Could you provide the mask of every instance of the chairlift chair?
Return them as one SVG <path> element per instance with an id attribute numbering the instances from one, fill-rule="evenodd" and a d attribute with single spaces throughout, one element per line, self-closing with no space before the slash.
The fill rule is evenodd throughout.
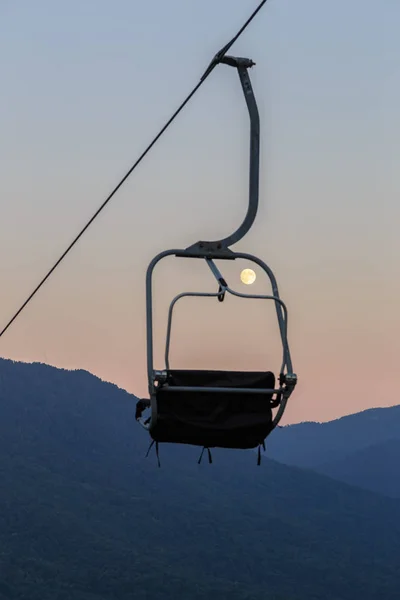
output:
<path id="1" fill-rule="evenodd" d="M 281 420 L 289 398 L 297 384 L 297 377 L 293 371 L 287 335 L 288 314 L 286 306 L 279 296 L 277 283 L 273 272 L 265 262 L 252 254 L 231 251 L 230 246 L 236 243 L 248 232 L 254 221 L 258 207 L 259 185 L 259 115 L 248 71 L 254 64 L 250 59 L 225 56 L 216 61 L 237 69 L 250 117 L 250 152 L 249 203 L 247 213 L 242 223 L 235 232 L 226 238 L 215 241 L 200 241 L 184 249 L 172 249 L 161 252 L 149 264 L 146 276 L 147 361 L 149 398 L 137 402 L 136 417 L 140 424 L 147 429 L 158 454 L 158 444 L 162 442 L 195 445 L 207 450 L 211 462 L 210 448 L 217 447 L 243 449 L 258 448 L 258 465 L 260 461 L 260 449 L 266 438 Z M 173 312 L 178 300 L 189 297 L 215 297 L 222 303 L 227 293 L 237 297 L 267 300 L 272 300 L 275 304 L 282 346 L 282 362 L 278 377 L 271 371 L 184 370 L 171 368 L 169 358 Z M 169 308 L 165 352 L 165 369 L 155 371 L 153 361 L 153 310 L 152 289 L 153 271 L 160 260 L 169 256 L 205 260 L 219 288 L 216 292 L 184 292 L 174 297 Z M 245 294 L 235 291 L 229 286 L 213 260 L 231 260 L 244 259 L 259 266 L 269 278 L 272 289 L 272 295 Z M 151 414 L 146 420 L 141 417 L 145 408 L 150 408 Z"/>

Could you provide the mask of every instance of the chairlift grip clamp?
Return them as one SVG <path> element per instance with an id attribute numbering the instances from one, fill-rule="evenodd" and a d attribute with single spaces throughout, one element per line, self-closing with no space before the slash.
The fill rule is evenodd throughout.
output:
<path id="1" fill-rule="evenodd" d="M 217 62 L 231 66 L 238 69 L 240 68 L 245 69 L 252 68 L 256 63 L 251 59 L 247 58 L 237 57 L 227 55 L 220 58 Z"/>

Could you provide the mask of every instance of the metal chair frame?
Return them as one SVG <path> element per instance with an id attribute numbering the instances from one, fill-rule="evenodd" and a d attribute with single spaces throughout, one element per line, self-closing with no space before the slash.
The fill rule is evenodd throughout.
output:
<path id="1" fill-rule="evenodd" d="M 259 163 L 260 129 L 259 114 L 248 71 L 254 64 L 250 59 L 224 56 L 218 62 L 237 68 L 250 118 L 250 157 L 249 180 L 249 198 L 248 209 L 243 221 L 236 231 L 226 238 L 213 241 L 200 241 L 184 249 L 171 249 L 159 253 L 149 264 L 146 275 L 146 307 L 148 387 L 150 396 L 151 417 L 146 422 L 145 426 L 150 432 L 157 423 L 157 395 L 160 389 L 168 387 L 167 378 L 170 367 L 169 357 L 173 314 L 176 303 L 184 297 L 216 297 L 222 302 L 226 293 L 238 297 L 268 300 L 272 300 L 275 304 L 283 352 L 279 380 L 279 386 L 275 389 L 266 389 L 182 386 L 174 386 L 173 391 L 187 393 L 199 391 L 214 393 L 224 392 L 275 395 L 274 406 L 279 406 L 273 420 L 273 429 L 277 426 L 284 413 L 288 400 L 297 383 L 297 377 L 293 370 L 287 335 L 288 321 L 288 313 L 286 305 L 280 298 L 276 278 L 268 265 L 256 256 L 247 253 L 231 251 L 230 246 L 238 242 L 249 231 L 256 217 L 259 199 Z M 209 266 L 219 286 L 218 291 L 214 293 L 198 292 L 184 292 L 175 296 L 169 306 L 165 351 L 165 370 L 154 370 L 153 349 L 153 309 L 152 288 L 153 272 L 159 261 L 168 256 L 203 259 Z M 213 260 L 235 260 L 244 259 L 258 265 L 268 276 L 272 289 L 272 295 L 243 294 L 230 288 Z"/>

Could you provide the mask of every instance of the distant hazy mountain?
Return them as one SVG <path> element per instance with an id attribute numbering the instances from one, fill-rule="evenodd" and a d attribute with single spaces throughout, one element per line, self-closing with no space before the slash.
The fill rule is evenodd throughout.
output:
<path id="1" fill-rule="evenodd" d="M 293 465 L 301 467 L 315 468 L 330 463 L 348 459 L 350 455 L 366 449 L 366 448 L 388 442 L 395 439 L 400 440 L 400 405 L 391 407 L 371 409 L 326 423 L 313 423 L 307 422 L 285 427 L 278 429 L 270 439 L 268 446 L 268 455 L 272 458 L 289 465 Z"/>
<path id="2" fill-rule="evenodd" d="M 315 470 L 339 480 L 392 497 L 400 498 L 400 478 L 399 474 L 400 456 L 400 439 L 392 439 L 385 442 L 372 445 L 355 452 L 344 458 L 317 466 Z"/>
<path id="3" fill-rule="evenodd" d="M 243 600 L 355 600 L 398 599 L 400 563 L 400 502 L 338 482 L 319 474 L 266 460 L 259 468 L 253 452 L 213 451 L 213 464 L 197 465 L 198 449 L 161 445 L 161 470 L 152 455 L 144 460 L 149 440 L 134 420 L 135 397 L 82 371 L 69 372 L 42 365 L 30 365 L 0 360 L 0 600 L 126 600 L 218 599 Z"/>

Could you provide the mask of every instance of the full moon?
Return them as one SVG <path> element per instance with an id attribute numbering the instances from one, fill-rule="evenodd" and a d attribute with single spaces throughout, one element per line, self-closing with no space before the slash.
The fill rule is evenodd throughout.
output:
<path id="1" fill-rule="evenodd" d="M 254 271 L 251 269 L 246 268 L 242 271 L 240 275 L 241 280 L 244 284 L 249 285 L 253 284 L 256 279 L 256 275 Z"/>

